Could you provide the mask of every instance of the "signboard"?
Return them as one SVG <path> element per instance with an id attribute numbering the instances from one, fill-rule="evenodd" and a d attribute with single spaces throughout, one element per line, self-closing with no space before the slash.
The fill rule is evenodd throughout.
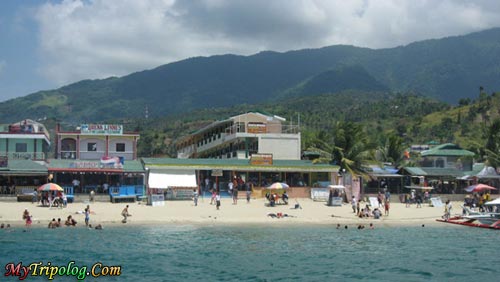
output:
<path id="1" fill-rule="evenodd" d="M 80 128 L 80 130 L 81 134 L 96 135 L 122 135 L 123 133 L 123 126 L 121 125 L 107 124 L 82 124 Z"/>
<path id="2" fill-rule="evenodd" d="M 165 199 L 164 194 L 154 194 L 150 195 L 151 199 L 150 197 L 151 204 L 153 207 L 160 206 L 164 206 L 165 204 Z"/>
<path id="3" fill-rule="evenodd" d="M 69 164 L 69 168 L 84 169 L 102 169 L 107 168 L 122 169 L 123 167 L 123 158 L 119 157 L 111 157 L 106 158 L 102 157 L 101 161 L 76 161 Z"/>
<path id="4" fill-rule="evenodd" d="M 0 156 L 0 167 L 8 167 L 8 157 L 6 156 Z"/>
<path id="5" fill-rule="evenodd" d="M 215 176 L 219 177 L 223 176 L 223 172 L 222 169 L 213 169 L 211 175 L 211 176 Z"/>
<path id="6" fill-rule="evenodd" d="M 266 124 L 260 123 L 248 123 L 247 126 L 247 133 L 259 134 L 260 133 L 265 133 L 267 132 L 267 128 Z"/>
<path id="7" fill-rule="evenodd" d="M 272 165 L 273 163 L 273 155 L 271 154 L 252 154 L 250 160 L 250 165 Z"/>

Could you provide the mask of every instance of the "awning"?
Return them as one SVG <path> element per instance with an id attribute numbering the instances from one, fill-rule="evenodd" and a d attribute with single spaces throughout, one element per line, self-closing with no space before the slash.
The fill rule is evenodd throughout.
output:
<path id="1" fill-rule="evenodd" d="M 150 188 L 159 189 L 165 189 L 175 187 L 197 187 L 196 175 L 195 170 L 169 170 L 167 171 L 151 171 L 149 174 L 148 183 Z"/>

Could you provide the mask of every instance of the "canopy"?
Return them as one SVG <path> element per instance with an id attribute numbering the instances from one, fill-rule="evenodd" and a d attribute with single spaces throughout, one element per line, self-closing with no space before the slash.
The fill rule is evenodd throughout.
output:
<path id="1" fill-rule="evenodd" d="M 157 189 L 165 189 L 173 187 L 197 187 L 196 175 L 194 170 L 169 170 L 160 172 L 158 171 L 150 172 L 148 180 L 149 187 Z"/>
<path id="2" fill-rule="evenodd" d="M 41 186 L 36 190 L 40 191 L 64 191 L 64 189 L 58 185 L 54 183 L 47 183 Z"/>
<path id="3" fill-rule="evenodd" d="M 495 199 L 484 204 L 485 205 L 500 205 L 500 198 L 496 198 L 498 199 Z"/>
<path id="4" fill-rule="evenodd" d="M 405 186 L 405 188 L 410 189 L 416 189 L 429 190 L 434 189 L 433 187 L 429 186 Z"/>
<path id="5" fill-rule="evenodd" d="M 277 182 L 274 183 L 267 187 L 269 189 L 285 189 L 289 188 L 289 185 L 285 183 Z"/>
<path id="6" fill-rule="evenodd" d="M 328 188 L 333 189 L 344 189 L 346 188 L 342 185 L 329 185 Z"/>
<path id="7" fill-rule="evenodd" d="M 497 189 L 491 186 L 484 184 L 475 184 L 477 185 L 472 185 L 466 188 L 465 187 L 465 191 L 470 192 L 478 192 L 486 190 L 497 190 Z"/>

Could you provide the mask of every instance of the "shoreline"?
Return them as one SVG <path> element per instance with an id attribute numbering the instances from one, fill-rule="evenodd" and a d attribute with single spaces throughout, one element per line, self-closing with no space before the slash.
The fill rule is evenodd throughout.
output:
<path id="1" fill-rule="evenodd" d="M 195 207 L 192 201 L 167 201 L 164 206 L 153 207 L 139 203 L 119 203 L 115 204 L 107 202 L 85 203 L 73 203 L 62 209 L 42 207 L 35 204 L 19 202 L 0 202 L 0 223 L 9 224 L 14 228 L 25 227 L 25 223 L 22 219 L 22 213 L 26 208 L 34 218 L 31 228 L 47 228 L 49 222 L 53 219 L 61 218 L 63 224 L 69 214 L 78 222 L 76 228 L 85 228 L 83 211 L 88 204 L 91 208 L 90 223 L 93 227 L 100 223 L 104 228 L 108 226 L 151 226 L 174 225 L 212 226 L 231 225 L 238 226 L 247 225 L 289 226 L 297 225 L 322 226 L 329 226 L 336 227 L 337 224 L 350 226 L 362 224 L 366 226 L 372 223 L 377 226 L 401 226 L 442 225 L 435 220 L 440 218 L 444 212 L 444 207 L 430 207 L 424 203 L 421 208 L 416 208 L 415 204 L 407 208 L 403 203 L 391 203 L 390 214 L 379 219 L 369 218 L 358 218 L 354 214 L 349 203 L 338 207 L 327 207 L 324 202 L 315 202 L 310 199 L 297 199 L 303 209 L 293 209 L 295 199 L 287 206 L 266 207 L 264 199 L 254 199 L 248 204 L 244 200 L 233 206 L 230 199 L 222 199 L 221 210 L 216 210 L 215 206 L 206 201 L 201 202 Z M 131 215 L 125 225 L 122 221 L 121 211 L 128 204 Z M 268 213 L 282 213 L 291 217 L 275 218 L 267 217 Z M 461 202 L 453 202 L 453 213 L 461 212 L 460 206 Z M 378 208 L 384 213 L 383 208 Z"/>

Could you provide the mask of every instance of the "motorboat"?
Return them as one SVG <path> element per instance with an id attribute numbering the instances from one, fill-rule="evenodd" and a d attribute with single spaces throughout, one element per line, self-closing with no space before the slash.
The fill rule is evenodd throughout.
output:
<path id="1" fill-rule="evenodd" d="M 448 219 L 437 219 L 437 221 L 448 223 L 468 226 L 485 228 L 494 229 L 500 230 L 500 212 L 470 212 L 466 215 L 451 217 Z M 500 211 L 500 198 L 499 198 L 492 201 L 485 203 L 485 206 L 492 206 L 495 211 Z"/>

